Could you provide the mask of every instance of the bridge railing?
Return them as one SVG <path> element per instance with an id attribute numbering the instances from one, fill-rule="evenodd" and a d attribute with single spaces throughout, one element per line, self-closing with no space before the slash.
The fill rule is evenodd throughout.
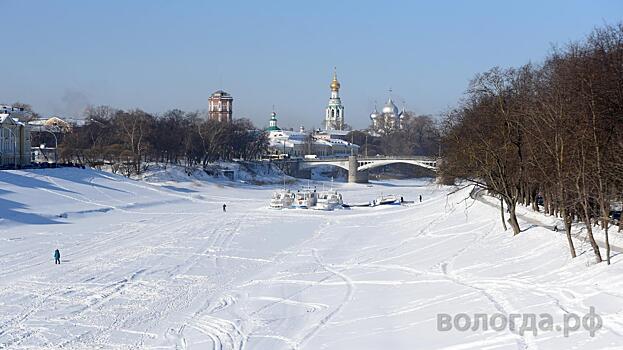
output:
<path id="1" fill-rule="evenodd" d="M 358 161 L 363 161 L 384 160 L 411 160 L 430 161 L 434 161 L 438 158 L 434 157 L 422 156 L 380 156 L 378 157 L 358 157 Z"/>
<path id="2" fill-rule="evenodd" d="M 392 160 L 406 160 L 429 161 L 436 161 L 437 159 L 436 157 L 420 156 L 381 156 L 377 157 L 357 157 L 358 162 L 367 161 Z M 344 161 L 348 160 L 348 157 L 328 157 L 324 158 L 310 158 L 298 159 L 305 162 L 325 162 L 340 161 Z"/>

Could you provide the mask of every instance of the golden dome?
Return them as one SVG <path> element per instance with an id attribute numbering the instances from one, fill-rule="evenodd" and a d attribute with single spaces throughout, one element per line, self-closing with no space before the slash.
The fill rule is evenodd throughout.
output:
<path id="1" fill-rule="evenodd" d="M 334 72 L 333 79 L 330 85 L 331 90 L 334 91 L 338 91 L 340 88 L 340 84 L 338 80 L 337 81 L 337 76 L 335 70 Z"/>

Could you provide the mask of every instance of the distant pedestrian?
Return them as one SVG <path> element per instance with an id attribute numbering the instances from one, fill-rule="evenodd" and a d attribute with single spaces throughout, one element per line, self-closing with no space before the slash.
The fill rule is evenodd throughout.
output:
<path id="1" fill-rule="evenodd" d="M 400 203 L 403 203 L 404 201 L 404 199 L 402 195 L 400 198 Z"/>
<path id="2" fill-rule="evenodd" d="M 557 224 L 555 224 L 553 228 L 554 233 L 555 232 L 558 232 L 559 230 L 557 226 Z"/>
<path id="3" fill-rule="evenodd" d="M 223 204 L 222 208 L 224 213 L 225 211 L 226 213 L 226 204 Z"/>
<path id="4" fill-rule="evenodd" d="M 56 249 L 54 252 L 55 265 L 56 264 L 60 264 L 60 253 L 59 249 Z"/>
<path id="5" fill-rule="evenodd" d="M 422 202 L 422 195 L 419 195 L 419 202 Z"/>

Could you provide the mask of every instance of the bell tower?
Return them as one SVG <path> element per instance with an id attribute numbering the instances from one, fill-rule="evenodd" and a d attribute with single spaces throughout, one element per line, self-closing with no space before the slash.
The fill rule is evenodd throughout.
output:
<path id="1" fill-rule="evenodd" d="M 337 78 L 335 67 L 332 81 L 330 85 L 331 93 L 328 105 L 326 109 L 325 115 L 324 126 L 325 130 L 344 130 L 344 108 L 341 102 L 339 95 L 339 91 L 341 86 Z"/>

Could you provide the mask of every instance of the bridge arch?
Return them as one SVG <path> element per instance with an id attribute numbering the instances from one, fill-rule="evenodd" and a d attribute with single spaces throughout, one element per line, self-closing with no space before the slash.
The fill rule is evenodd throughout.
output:
<path id="1" fill-rule="evenodd" d="M 347 171 L 349 170 L 348 162 L 346 161 L 303 161 L 305 162 L 301 162 L 300 168 L 308 168 L 320 166 L 332 166 L 341 168 Z"/>
<path id="2" fill-rule="evenodd" d="M 436 161 L 432 160 L 420 160 L 398 159 L 389 159 L 385 160 L 380 160 L 360 161 L 357 170 L 359 171 L 363 171 L 387 165 L 400 163 L 403 164 L 409 164 L 421 167 L 435 171 L 437 170 L 436 165 Z"/>
<path id="3" fill-rule="evenodd" d="M 435 171 L 437 170 L 437 160 L 433 158 L 423 156 L 403 157 L 380 157 L 360 158 L 357 156 L 353 155 L 346 158 L 312 159 L 300 159 L 295 161 L 297 168 L 301 170 L 324 165 L 342 168 L 348 172 L 348 182 L 368 183 L 368 170 L 387 165 L 400 163 L 413 165 Z"/>

